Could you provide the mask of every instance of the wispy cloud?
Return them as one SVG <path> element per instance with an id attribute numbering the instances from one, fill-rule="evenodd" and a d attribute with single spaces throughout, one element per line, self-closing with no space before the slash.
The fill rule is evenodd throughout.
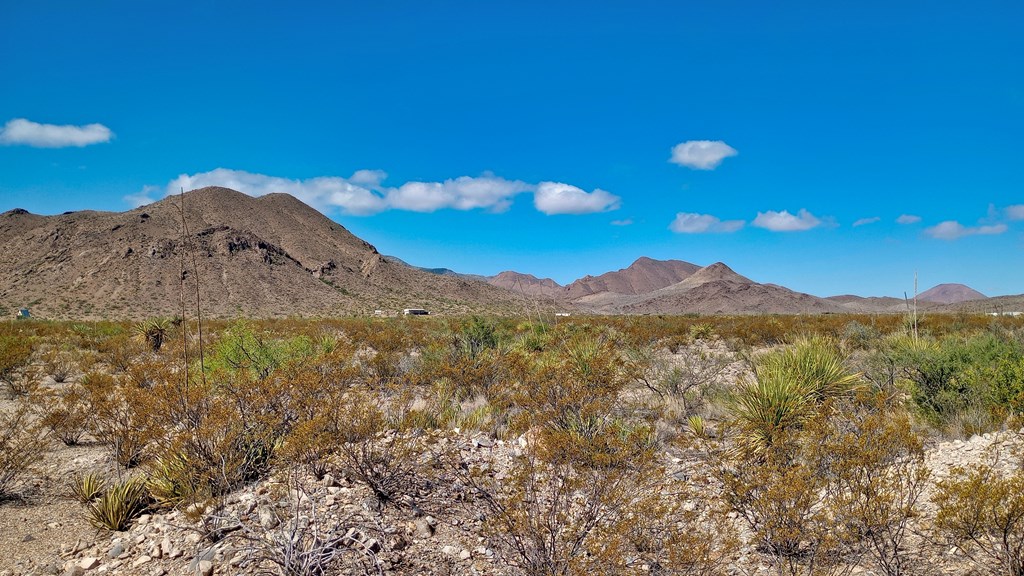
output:
<path id="1" fill-rule="evenodd" d="M 800 209 L 796 215 L 792 214 L 785 210 L 780 212 L 774 211 L 758 212 L 757 216 L 752 223 L 753 226 L 777 232 L 786 232 L 810 230 L 823 224 L 822 220 L 815 216 L 805 209 Z"/>
<path id="2" fill-rule="evenodd" d="M 633 224 L 634 222 L 632 218 L 625 218 L 627 219 L 613 220 L 609 223 L 614 226 L 628 226 Z"/>
<path id="3" fill-rule="evenodd" d="M 0 144 L 7 145 L 23 145 L 42 148 L 81 147 L 110 141 L 114 137 L 114 133 L 104 125 L 96 123 L 81 126 L 67 125 L 42 124 L 22 118 L 9 120 L 0 131 Z"/>
<path id="4" fill-rule="evenodd" d="M 160 189 L 156 186 L 144 186 L 142 190 L 133 194 L 129 194 L 123 197 L 123 200 L 133 208 L 137 208 L 151 203 L 156 201 L 155 195 L 159 193 Z"/>
<path id="5" fill-rule="evenodd" d="M 746 223 L 742 220 L 731 220 L 723 221 L 716 217 L 710 214 L 688 213 L 676 213 L 675 219 L 669 224 L 669 229 L 674 232 L 687 234 L 708 233 L 730 233 L 740 230 Z"/>
<path id="6" fill-rule="evenodd" d="M 722 141 L 692 140 L 678 144 L 672 148 L 670 162 L 693 169 L 704 170 L 714 170 L 725 158 L 738 155 L 738 151 Z"/>
<path id="7" fill-rule="evenodd" d="M 1005 208 L 1004 211 L 1007 219 L 1013 221 L 1017 221 L 1024 220 L 1024 204 L 1019 204 L 1017 205 L 1012 205 Z"/>
<path id="8" fill-rule="evenodd" d="M 534 204 L 537 210 L 548 215 L 563 214 L 583 214 L 609 211 L 619 208 L 621 198 L 599 188 L 589 193 L 575 186 L 563 183 L 553 182 L 540 182 L 534 194 Z"/>
<path id="9" fill-rule="evenodd" d="M 547 214 L 580 214 L 618 209 L 619 197 L 600 189 L 589 193 L 568 184 L 545 182 L 536 185 L 517 180 L 510 180 L 488 173 L 475 177 L 463 176 L 438 182 L 411 181 L 395 187 L 384 186 L 388 174 L 379 170 L 359 170 L 349 177 L 328 176 L 305 179 L 291 179 L 232 169 L 219 168 L 206 172 L 179 175 L 165 186 L 163 196 L 209 186 L 219 186 L 234 189 L 252 196 L 260 196 L 271 193 L 287 193 L 322 211 L 337 209 L 352 215 L 369 215 L 392 209 L 419 212 L 432 212 L 443 209 L 466 210 L 480 209 L 501 213 L 509 209 L 516 195 L 533 192 L 536 209 Z M 137 193 L 126 196 L 124 200 L 135 207 L 154 201 L 159 191 L 158 187 L 148 186 Z"/>
<path id="10" fill-rule="evenodd" d="M 966 236 L 979 235 L 997 235 L 1006 232 L 1008 228 L 1006 224 L 983 225 L 970 227 L 965 226 L 955 221 L 945 221 L 933 226 L 925 229 L 925 234 L 933 238 L 945 240 L 955 240 Z"/>
<path id="11" fill-rule="evenodd" d="M 879 217 L 869 217 L 865 218 L 862 218 L 855 221 L 852 225 L 854 227 L 858 227 L 875 223 L 879 222 L 882 219 Z"/>
<path id="12" fill-rule="evenodd" d="M 903 214 L 896 218 L 896 222 L 899 224 L 904 225 L 914 224 L 919 222 L 923 219 L 920 216 L 907 214 Z"/>

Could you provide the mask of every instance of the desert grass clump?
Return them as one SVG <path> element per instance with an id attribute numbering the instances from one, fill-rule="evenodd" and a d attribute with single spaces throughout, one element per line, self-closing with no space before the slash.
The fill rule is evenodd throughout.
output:
<path id="1" fill-rule="evenodd" d="M 94 501 L 106 491 L 107 485 L 107 480 L 103 475 L 94 471 L 81 474 L 77 474 L 73 476 L 69 483 L 69 489 L 72 496 L 82 504 L 87 504 Z"/>
<path id="2" fill-rule="evenodd" d="M 122 531 L 128 528 L 133 520 L 140 516 L 149 506 L 150 498 L 144 481 L 138 478 L 132 478 L 108 487 L 100 496 L 86 506 L 89 520 L 94 527 L 111 531 Z"/>

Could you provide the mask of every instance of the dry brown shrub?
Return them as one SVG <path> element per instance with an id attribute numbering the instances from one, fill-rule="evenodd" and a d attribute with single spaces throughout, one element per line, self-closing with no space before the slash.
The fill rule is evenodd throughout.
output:
<path id="1" fill-rule="evenodd" d="M 33 467 L 42 457 L 47 449 L 45 439 L 38 426 L 33 423 L 29 409 L 25 405 L 20 405 L 11 412 L 0 412 L 0 501 L 16 496 L 26 477 L 32 471 Z"/>
<path id="2" fill-rule="evenodd" d="M 938 484 L 938 491 L 933 499 L 939 508 L 934 527 L 938 534 L 959 547 L 974 564 L 992 574 L 1001 574 L 1005 576 L 1024 576 L 1024 472 L 1019 467 L 1007 472 L 996 460 L 953 469 L 951 476 Z"/>
<path id="3" fill-rule="evenodd" d="M 43 370 L 47 374 L 57 383 L 64 383 L 74 373 L 74 363 L 69 354 L 56 348 L 52 348 L 42 355 Z"/>
<path id="4" fill-rule="evenodd" d="M 389 402 L 370 392 L 354 390 L 341 397 L 336 410 L 332 415 L 337 443 L 334 460 L 340 474 L 366 486 L 382 506 L 400 505 L 403 497 L 417 495 L 420 480 L 421 460 L 425 452 L 420 439 L 406 427 L 407 403 L 400 399 Z"/>
<path id="5" fill-rule="evenodd" d="M 18 374 L 31 360 L 34 349 L 33 338 L 23 330 L 19 330 L 0 334 L 0 382 L 4 382 L 13 387 L 18 379 Z"/>
<path id="6" fill-rule="evenodd" d="M 37 395 L 34 403 L 40 414 L 39 421 L 41 425 L 48 429 L 63 443 L 68 446 L 77 445 L 87 432 L 90 418 L 90 412 L 82 385 L 76 383 L 69 385 L 63 390 Z"/>
<path id="7" fill-rule="evenodd" d="M 856 401 L 846 400 L 839 406 L 821 409 L 799 428 L 779 429 L 769 447 L 755 451 L 727 447 L 728 441 L 711 450 L 712 460 L 721 463 L 712 470 L 723 485 L 726 504 L 743 519 L 754 535 L 754 544 L 781 574 L 848 574 L 866 555 L 882 574 L 908 574 L 922 568 L 922 560 L 909 548 L 910 523 L 919 513 L 919 502 L 928 478 L 921 441 L 913 432 L 908 415 L 888 407 L 888 398 L 863 398 Z"/>
<path id="8" fill-rule="evenodd" d="M 113 376 L 105 372 L 91 371 L 83 376 L 81 382 L 83 393 L 90 415 L 88 426 L 94 437 L 110 446 L 115 461 L 122 466 L 129 468 L 136 466 L 144 460 L 146 448 L 156 432 L 156 424 L 149 410 L 150 395 L 136 386 L 120 384 Z"/>

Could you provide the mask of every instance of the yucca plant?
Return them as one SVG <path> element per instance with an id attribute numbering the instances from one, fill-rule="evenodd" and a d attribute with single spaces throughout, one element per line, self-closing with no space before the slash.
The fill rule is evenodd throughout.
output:
<path id="1" fill-rule="evenodd" d="M 87 509 L 90 523 L 97 528 L 113 531 L 122 531 L 128 528 L 132 521 L 149 508 L 150 498 L 144 481 L 138 478 L 132 478 L 112 486 L 102 493 L 99 498 L 88 504 Z"/>
<path id="2" fill-rule="evenodd" d="M 858 386 L 860 375 L 847 370 L 843 358 L 834 342 L 819 337 L 798 341 L 794 346 L 768 354 L 757 360 L 754 378 L 741 383 L 732 399 L 732 413 L 739 430 L 739 440 L 743 448 L 756 452 L 769 448 L 782 432 L 798 428 L 826 402 L 850 392 Z"/>
<path id="3" fill-rule="evenodd" d="M 691 415 L 688 419 L 687 423 L 690 430 L 693 435 L 699 438 L 707 437 L 708 432 L 706 422 L 700 415 Z"/>
<path id="4" fill-rule="evenodd" d="M 70 490 L 73 497 L 83 504 L 87 504 L 95 500 L 103 493 L 106 488 L 107 483 L 105 478 L 100 474 L 96 472 L 87 472 L 89 473 L 75 475 L 70 482 Z"/>
<path id="5" fill-rule="evenodd" d="M 154 506 L 172 508 L 178 505 L 196 492 L 197 488 L 187 456 L 181 453 L 173 452 L 158 459 L 149 465 L 149 474 L 145 481 L 146 487 L 154 501 Z"/>
<path id="6" fill-rule="evenodd" d="M 167 319 L 153 319 L 139 323 L 135 327 L 135 333 L 155 352 L 159 351 L 165 339 L 170 323 Z"/>

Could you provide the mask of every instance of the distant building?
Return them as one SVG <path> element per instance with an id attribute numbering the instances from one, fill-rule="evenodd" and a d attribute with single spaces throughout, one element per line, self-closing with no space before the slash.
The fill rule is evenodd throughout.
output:
<path id="1" fill-rule="evenodd" d="M 404 309 L 403 312 L 404 315 L 429 315 L 429 312 L 424 309 L 410 308 L 408 309 Z"/>
<path id="2" fill-rule="evenodd" d="M 19 319 L 27 319 L 31 318 L 30 310 L 27 308 L 22 308 L 17 311 L 16 317 Z"/>

